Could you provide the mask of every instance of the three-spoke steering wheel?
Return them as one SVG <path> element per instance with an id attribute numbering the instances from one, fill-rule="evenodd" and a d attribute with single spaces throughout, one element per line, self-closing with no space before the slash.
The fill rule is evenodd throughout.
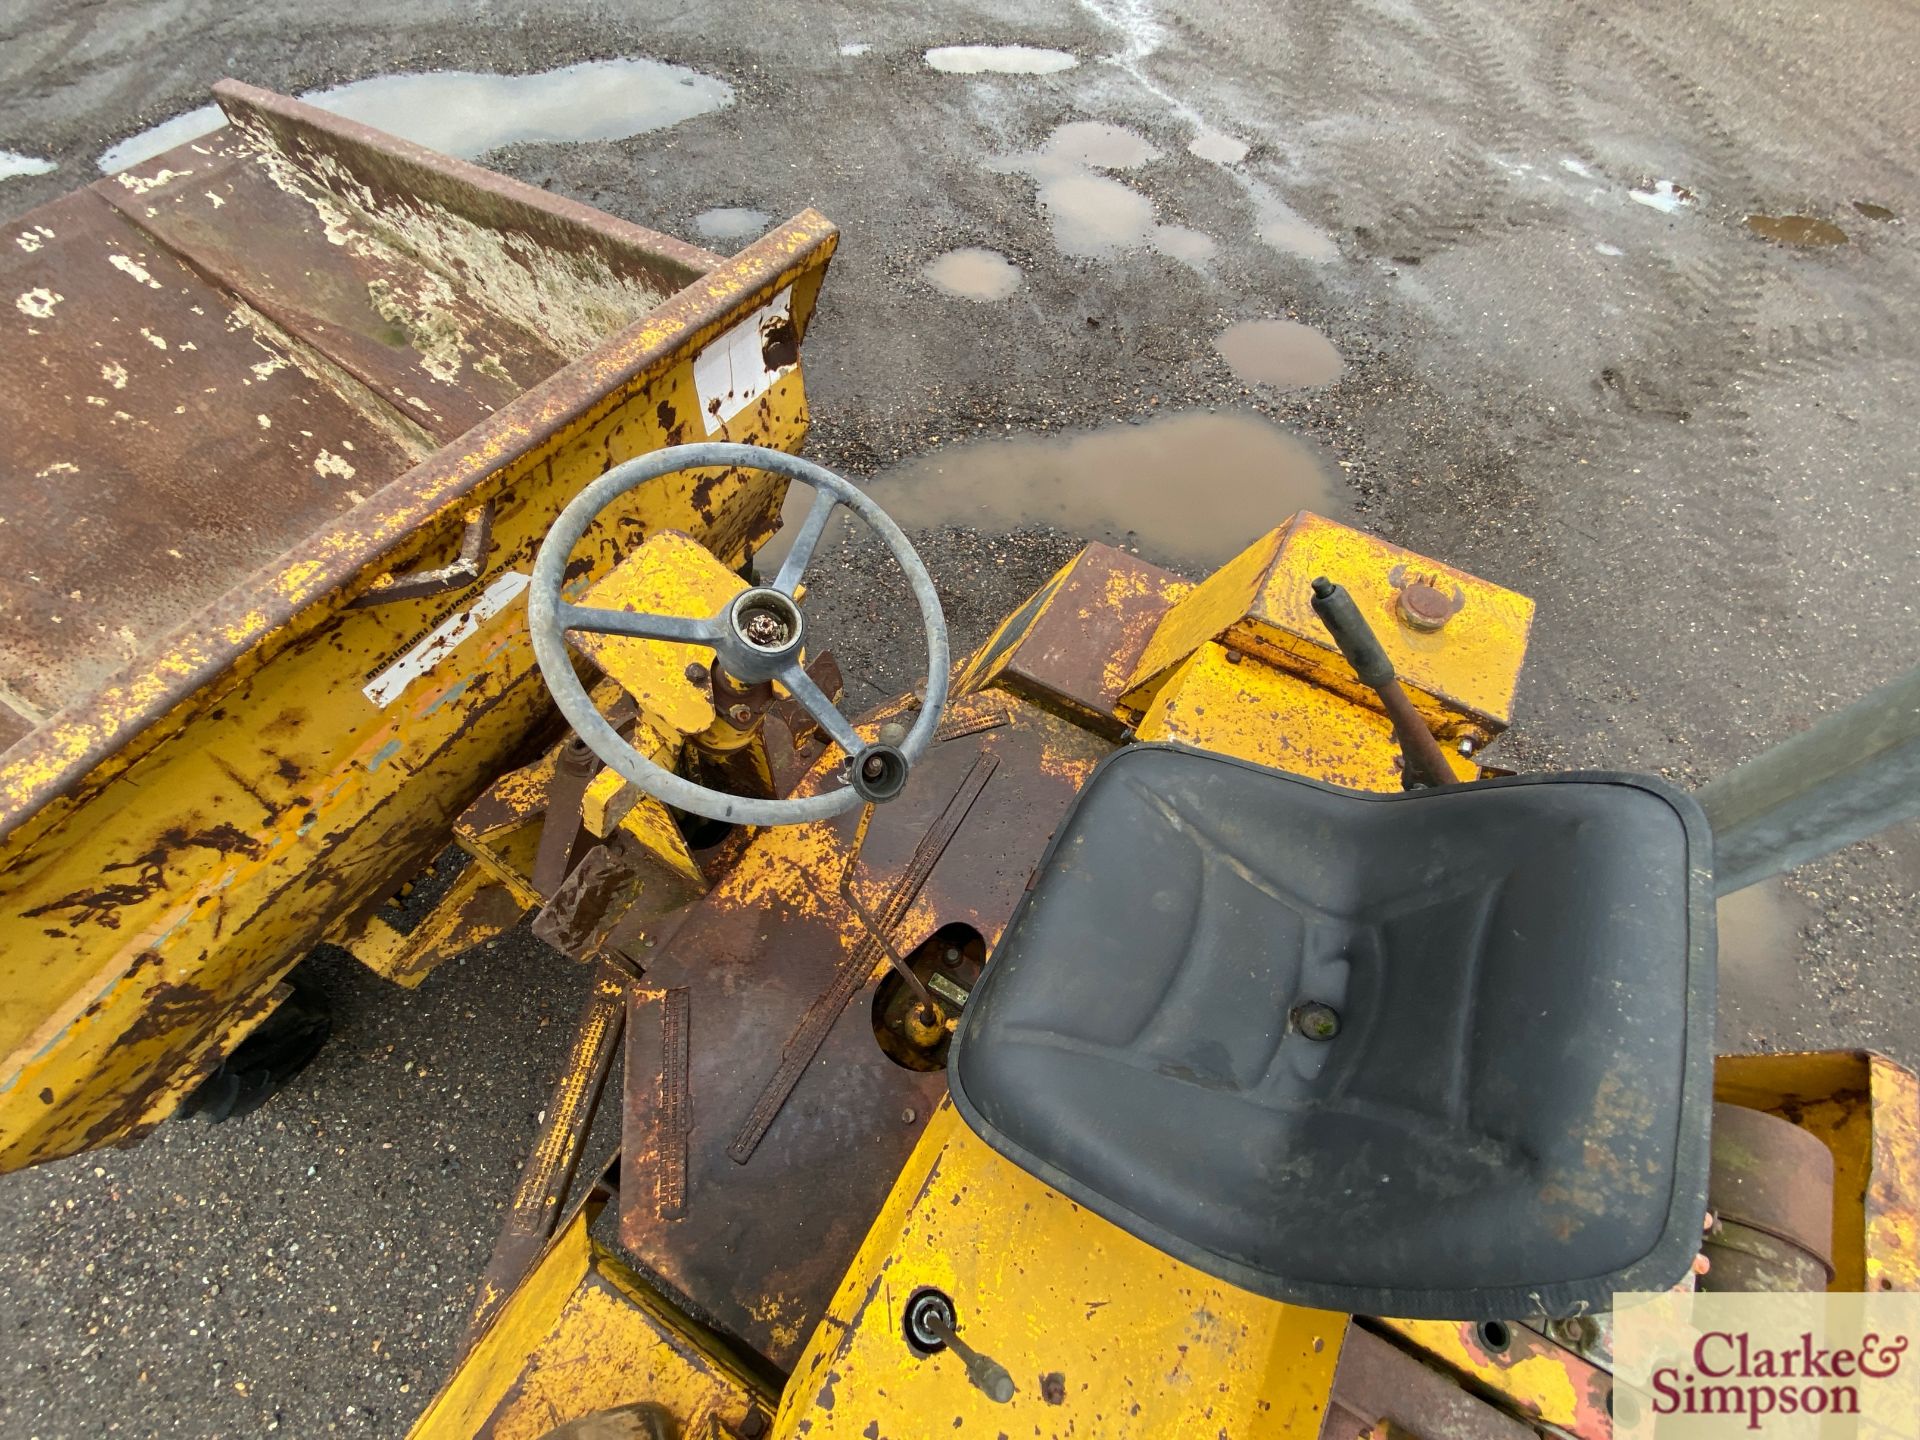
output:
<path id="1" fill-rule="evenodd" d="M 947 691 L 948 641 L 942 609 L 925 567 L 897 524 L 860 489 L 826 469 L 780 451 L 745 444 L 703 443 L 663 449 L 618 465 L 582 490 L 558 517 L 536 557 L 528 600 L 528 622 L 536 660 L 559 709 L 595 755 L 637 788 L 675 808 L 719 821 L 756 826 L 802 823 L 834 816 L 864 801 L 889 800 L 904 787 L 910 766 L 924 754 L 940 721 Z M 741 683 L 778 682 L 849 757 L 848 784 L 785 800 L 735 796 L 692 782 L 653 763 L 627 743 L 597 710 L 575 671 L 565 636 L 569 630 L 712 647 L 718 666 Z M 615 501 L 640 485 L 684 470 L 711 467 L 757 469 L 809 485 L 816 495 L 772 584 L 748 588 L 708 617 L 687 617 L 583 607 L 569 603 L 562 592 L 572 552 L 592 522 Z M 926 691 L 917 719 L 899 746 L 866 742 L 801 666 L 806 623 L 796 602 L 796 590 L 834 510 L 844 504 L 884 543 L 908 579 L 923 621 L 927 648 Z"/>

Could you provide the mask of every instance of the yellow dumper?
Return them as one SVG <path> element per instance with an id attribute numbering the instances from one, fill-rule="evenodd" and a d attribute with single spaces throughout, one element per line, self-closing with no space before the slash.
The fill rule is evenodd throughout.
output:
<path id="1" fill-rule="evenodd" d="M 1534 611 L 1524 595 L 1325 518 L 1297 513 L 1197 585 L 1110 546 L 1089 544 L 971 655 L 950 664 L 939 600 L 908 540 L 861 488 L 794 455 L 697 443 L 647 455 L 593 482 L 559 519 L 533 567 L 527 611 L 536 657 L 574 734 L 485 793 L 458 823 L 463 845 L 540 905 L 534 933 L 597 970 L 593 990 L 484 1278 L 463 1359 L 413 1431 L 428 1437 L 1140 1437 L 1607 1437 L 1647 1396 L 1615 1376 L 1613 1305 L 1623 1291 L 1908 1290 L 1919 1284 L 1915 1076 L 1868 1053 L 1714 1057 L 1715 898 L 1911 805 L 1887 775 L 1911 740 L 1919 675 L 1694 795 L 1629 772 L 1511 775 L 1485 761 L 1508 722 Z M 567 578 L 600 513 L 685 467 L 758 467 L 815 491 L 777 570 L 753 580 L 685 536 L 655 533 L 588 587 Z M 911 691 L 855 719 L 838 711 L 832 659 L 809 648 L 803 575 L 841 506 L 899 566 L 917 605 Z M 619 1150 L 573 1186 L 599 1092 L 623 1046 Z"/>
<path id="2" fill-rule="evenodd" d="M 0 245 L 0 381 L 9 407 L 0 452 L 0 1171 L 132 1139 L 159 1123 L 285 997 L 287 971 L 323 936 L 342 941 L 403 985 L 521 914 L 513 896 L 476 867 L 405 937 L 371 913 L 449 840 L 453 819 L 538 736 L 552 713 L 527 644 L 522 599 L 536 547 L 565 502 L 607 468 L 662 445 L 724 437 L 796 449 L 808 425 L 798 354 L 837 232 L 808 211 L 727 259 L 271 93 L 228 81 L 215 88 L 229 125 L 11 222 Z M 603 572 L 641 536 L 670 527 L 737 567 L 776 524 L 785 484 L 763 473 L 714 468 L 645 489 L 608 514 L 574 561 L 578 583 Z"/>

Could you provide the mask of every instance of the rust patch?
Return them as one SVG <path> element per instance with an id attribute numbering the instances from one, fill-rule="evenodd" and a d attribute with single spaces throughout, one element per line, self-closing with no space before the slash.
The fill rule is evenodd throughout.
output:
<path id="1" fill-rule="evenodd" d="M 1171 573 L 1103 543 L 1089 544 L 1061 580 L 1029 629 L 1010 650 L 998 683 L 1007 689 L 1068 718 L 1117 737 L 1125 726 L 1116 707 L 1134 667 L 1176 595 L 1188 587 Z"/>
<path id="2" fill-rule="evenodd" d="M 1046 1373 L 1040 1377 L 1040 1392 L 1045 1402 L 1050 1405 L 1062 1405 L 1067 1397 L 1064 1372 L 1055 1371 Z"/>
<path id="3" fill-rule="evenodd" d="M 165 885 L 167 863 L 180 849 L 207 848 L 219 853 L 256 858 L 264 851 L 261 842 L 226 822 L 203 830 L 190 832 L 184 827 L 174 827 L 162 833 L 152 848 L 132 860 L 102 867 L 105 872 L 139 870 L 138 878 L 129 882 L 118 882 L 75 892 L 21 913 L 30 918 L 65 912 L 69 923 L 76 925 L 95 924 L 112 930 L 119 927 L 118 909 L 143 901 Z"/>
<path id="4" fill-rule="evenodd" d="M 945 1086 L 943 1075 L 896 1067 L 881 1055 L 872 1030 L 873 992 L 887 966 L 874 950 L 852 996 L 745 1165 L 727 1153 L 781 1058 L 781 1046 L 865 935 L 839 893 L 859 817 L 849 814 L 830 822 L 763 832 L 669 940 L 647 953 L 648 985 L 688 987 L 698 1016 L 689 1057 L 688 1103 L 695 1123 L 688 1137 L 685 1211 L 677 1220 L 660 1217 L 650 1185 L 622 1189 L 620 1235 L 623 1250 L 683 1305 L 784 1370 L 793 1367 Z M 1035 858 L 1104 743 L 1030 706 L 1006 701 L 1009 721 L 930 749 L 903 797 L 876 810 L 861 857 L 858 885 L 864 906 L 877 912 L 979 755 L 989 750 L 1000 762 L 892 936 L 904 954 L 946 924 L 968 924 L 990 944 L 1010 917 Z M 660 1045 L 630 1032 L 623 1161 L 630 1174 L 652 1174 L 660 1162 Z M 830 756 L 802 783 L 803 792 L 829 782 Z"/>

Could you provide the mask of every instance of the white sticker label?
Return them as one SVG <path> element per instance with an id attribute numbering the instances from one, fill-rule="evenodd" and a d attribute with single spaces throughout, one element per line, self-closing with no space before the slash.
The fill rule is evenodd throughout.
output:
<path id="1" fill-rule="evenodd" d="M 472 603 L 446 620 L 364 686 L 364 695 L 383 710 L 397 699 L 412 681 L 426 674 L 478 631 L 486 621 L 501 611 L 522 594 L 530 583 L 530 574 L 508 571 L 491 583 Z"/>
<path id="2" fill-rule="evenodd" d="M 728 421 L 762 397 L 776 381 L 792 371 L 797 360 L 770 369 L 767 363 L 768 341 L 772 339 L 784 350 L 792 347 L 791 292 L 790 286 L 705 347 L 694 359 L 694 380 L 707 435 L 720 434 Z"/>

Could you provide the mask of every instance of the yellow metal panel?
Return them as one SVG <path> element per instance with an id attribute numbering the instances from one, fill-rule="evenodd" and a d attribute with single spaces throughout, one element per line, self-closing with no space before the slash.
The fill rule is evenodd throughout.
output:
<path id="1" fill-rule="evenodd" d="M 556 767 L 558 748 L 550 749 L 530 764 L 500 777 L 479 803 L 455 820 L 454 837 L 475 863 L 512 892 L 525 909 L 536 909 L 546 902 L 530 882 L 544 819 L 545 799 Z M 475 814 L 483 806 L 487 812 L 484 824 Z"/>
<path id="2" fill-rule="evenodd" d="M 1416 705 L 1443 736 L 1470 735 L 1484 743 L 1506 727 L 1535 607 L 1530 599 L 1315 514 L 1302 512 L 1243 552 L 1172 608 L 1146 649 L 1124 703 L 1135 714 L 1143 713 L 1154 691 L 1174 665 L 1210 640 L 1270 661 L 1373 708 L 1378 702 L 1357 680 L 1311 608 L 1311 581 L 1323 575 L 1345 586 L 1370 623 Z M 1419 631 L 1401 619 L 1397 600 L 1403 585 L 1427 582 L 1458 603 L 1458 609 L 1438 631 Z"/>
<path id="3" fill-rule="evenodd" d="M 590 781 L 582 800 L 582 822 L 591 833 L 604 840 L 616 827 L 643 794 L 615 770 L 603 769 Z"/>
<path id="4" fill-rule="evenodd" d="M 1147 1437 L 1296 1437 L 1317 1436 L 1348 1317 L 1264 1300 L 1186 1267 L 1043 1186 L 974 1138 L 946 1102 L 941 1103 L 788 1384 L 774 1433 L 810 1439 L 960 1435 Z M 962 1339 L 1009 1370 L 1017 1389 L 1011 1401 L 997 1404 L 969 1383 L 959 1359 L 948 1353 L 920 1359 L 904 1342 L 900 1320 L 908 1298 L 921 1286 L 934 1286 L 954 1299 Z"/>
<path id="5" fill-rule="evenodd" d="M 676 532 L 657 533 L 586 593 L 579 603 L 594 608 L 705 618 L 749 587 L 696 540 Z M 710 687 L 691 681 L 685 672 L 691 663 L 711 668 L 715 654 L 710 647 L 580 632 L 569 638 L 640 704 L 643 716 L 658 729 L 681 735 L 699 734 L 715 722 Z"/>
<path id="6" fill-rule="evenodd" d="M 1481 717 L 1502 729 L 1510 721 L 1512 700 L 1525 652 L 1534 609 L 1533 601 L 1459 570 L 1318 516 L 1302 513 L 1291 523 L 1277 563 L 1268 575 L 1256 605 L 1236 631 L 1294 655 L 1308 674 L 1358 690 L 1350 669 L 1338 655 L 1311 605 L 1311 580 L 1324 575 L 1345 586 L 1375 631 L 1405 686 L 1461 716 Z M 1400 619 L 1397 600 L 1403 584 L 1424 580 L 1459 602 L 1459 608 L 1440 630 L 1420 631 Z"/>
<path id="7" fill-rule="evenodd" d="M 337 927 L 326 935 L 328 942 L 344 949 L 374 972 L 390 978 L 403 965 L 408 947 L 408 937 L 378 914 L 368 913 L 349 918 L 350 923 Z"/>
<path id="8" fill-rule="evenodd" d="M 483 1434 L 498 1440 L 535 1440 L 562 1423 L 613 1406 L 646 1400 L 661 1404 L 679 1420 L 682 1437 L 705 1437 L 714 1421 L 736 1427 L 754 1405 L 772 1408 L 741 1371 L 708 1353 L 672 1325 L 639 1280 L 590 1239 L 585 1210 L 565 1226 L 410 1431 L 415 1440 L 464 1440 Z"/>
<path id="9" fill-rule="evenodd" d="M 481 863 L 470 863 L 416 926 L 404 935 L 375 913 L 361 917 L 354 928 L 332 932 L 328 940 L 343 947 L 375 973 L 405 988 L 415 988 L 441 963 L 505 932 L 517 924 L 527 907 Z"/>
<path id="10" fill-rule="evenodd" d="M 1203 644 L 1164 680 L 1136 728 L 1139 740 L 1178 742 L 1355 789 L 1398 792 L 1402 787 L 1401 753 L 1390 722 L 1383 716 L 1300 677 L 1244 655 L 1236 661 L 1223 645 L 1210 642 Z M 1477 779 L 1479 772 L 1474 764 L 1448 749 L 1447 756 L 1461 780 Z"/>
<path id="11" fill-rule="evenodd" d="M 1920 1079 L 1907 1069 L 1877 1054 L 1870 1058 L 1874 1129 L 1865 1206 L 1866 1289 L 1920 1291 Z"/>
<path id="12" fill-rule="evenodd" d="M 660 801 L 644 795 L 627 812 L 620 822 L 619 829 L 632 837 L 665 868 L 688 881 L 697 892 L 705 890 L 706 880 L 669 808 Z M 685 903 L 685 897 L 674 893 L 674 904 Z"/>
<path id="13" fill-rule="evenodd" d="M 219 623 L 217 635 L 180 636 L 146 674 L 104 692 L 93 710 L 53 721 L 0 765 L 1 949 L 9 964 L 0 995 L 0 1171 L 131 1138 L 165 1117 L 187 1073 L 225 1043 L 235 998 L 268 989 L 339 917 L 378 895 L 444 844 L 452 822 L 551 708 L 534 668 L 518 596 L 464 633 L 383 706 L 360 688 L 500 584 L 525 573 L 559 506 L 611 464 L 682 438 L 677 417 L 699 414 L 691 362 L 697 347 L 782 287 L 793 285 L 796 321 L 809 313 L 831 245 L 831 226 L 784 226 L 778 261 L 730 262 L 699 283 L 700 295 L 669 304 L 623 333 L 600 360 L 604 398 L 543 389 L 473 449 L 441 464 L 401 508 L 373 504 L 363 532 L 358 510 L 310 548 L 319 556 L 389 545 L 343 586 L 319 557 L 282 570 L 261 602 Z M 618 562 L 636 531 L 695 530 L 735 565 L 771 529 L 785 485 L 755 471 L 674 477 L 641 489 L 588 534 L 578 558 L 596 574 Z M 496 500 L 493 549 L 478 587 L 467 593 L 349 610 L 345 603 L 387 571 L 443 563 L 467 509 Z M 761 443 L 797 450 L 807 422 L 797 367 L 735 421 Z M 231 646 L 239 653 L 215 679 L 196 679 Z"/>
<path id="14" fill-rule="evenodd" d="M 1249 613 L 1289 531 L 1284 526 L 1261 537 L 1177 602 L 1159 625 L 1137 664 L 1126 702 L 1137 712 L 1145 706 L 1144 689 L 1179 661 L 1205 643 L 1222 635 Z"/>

